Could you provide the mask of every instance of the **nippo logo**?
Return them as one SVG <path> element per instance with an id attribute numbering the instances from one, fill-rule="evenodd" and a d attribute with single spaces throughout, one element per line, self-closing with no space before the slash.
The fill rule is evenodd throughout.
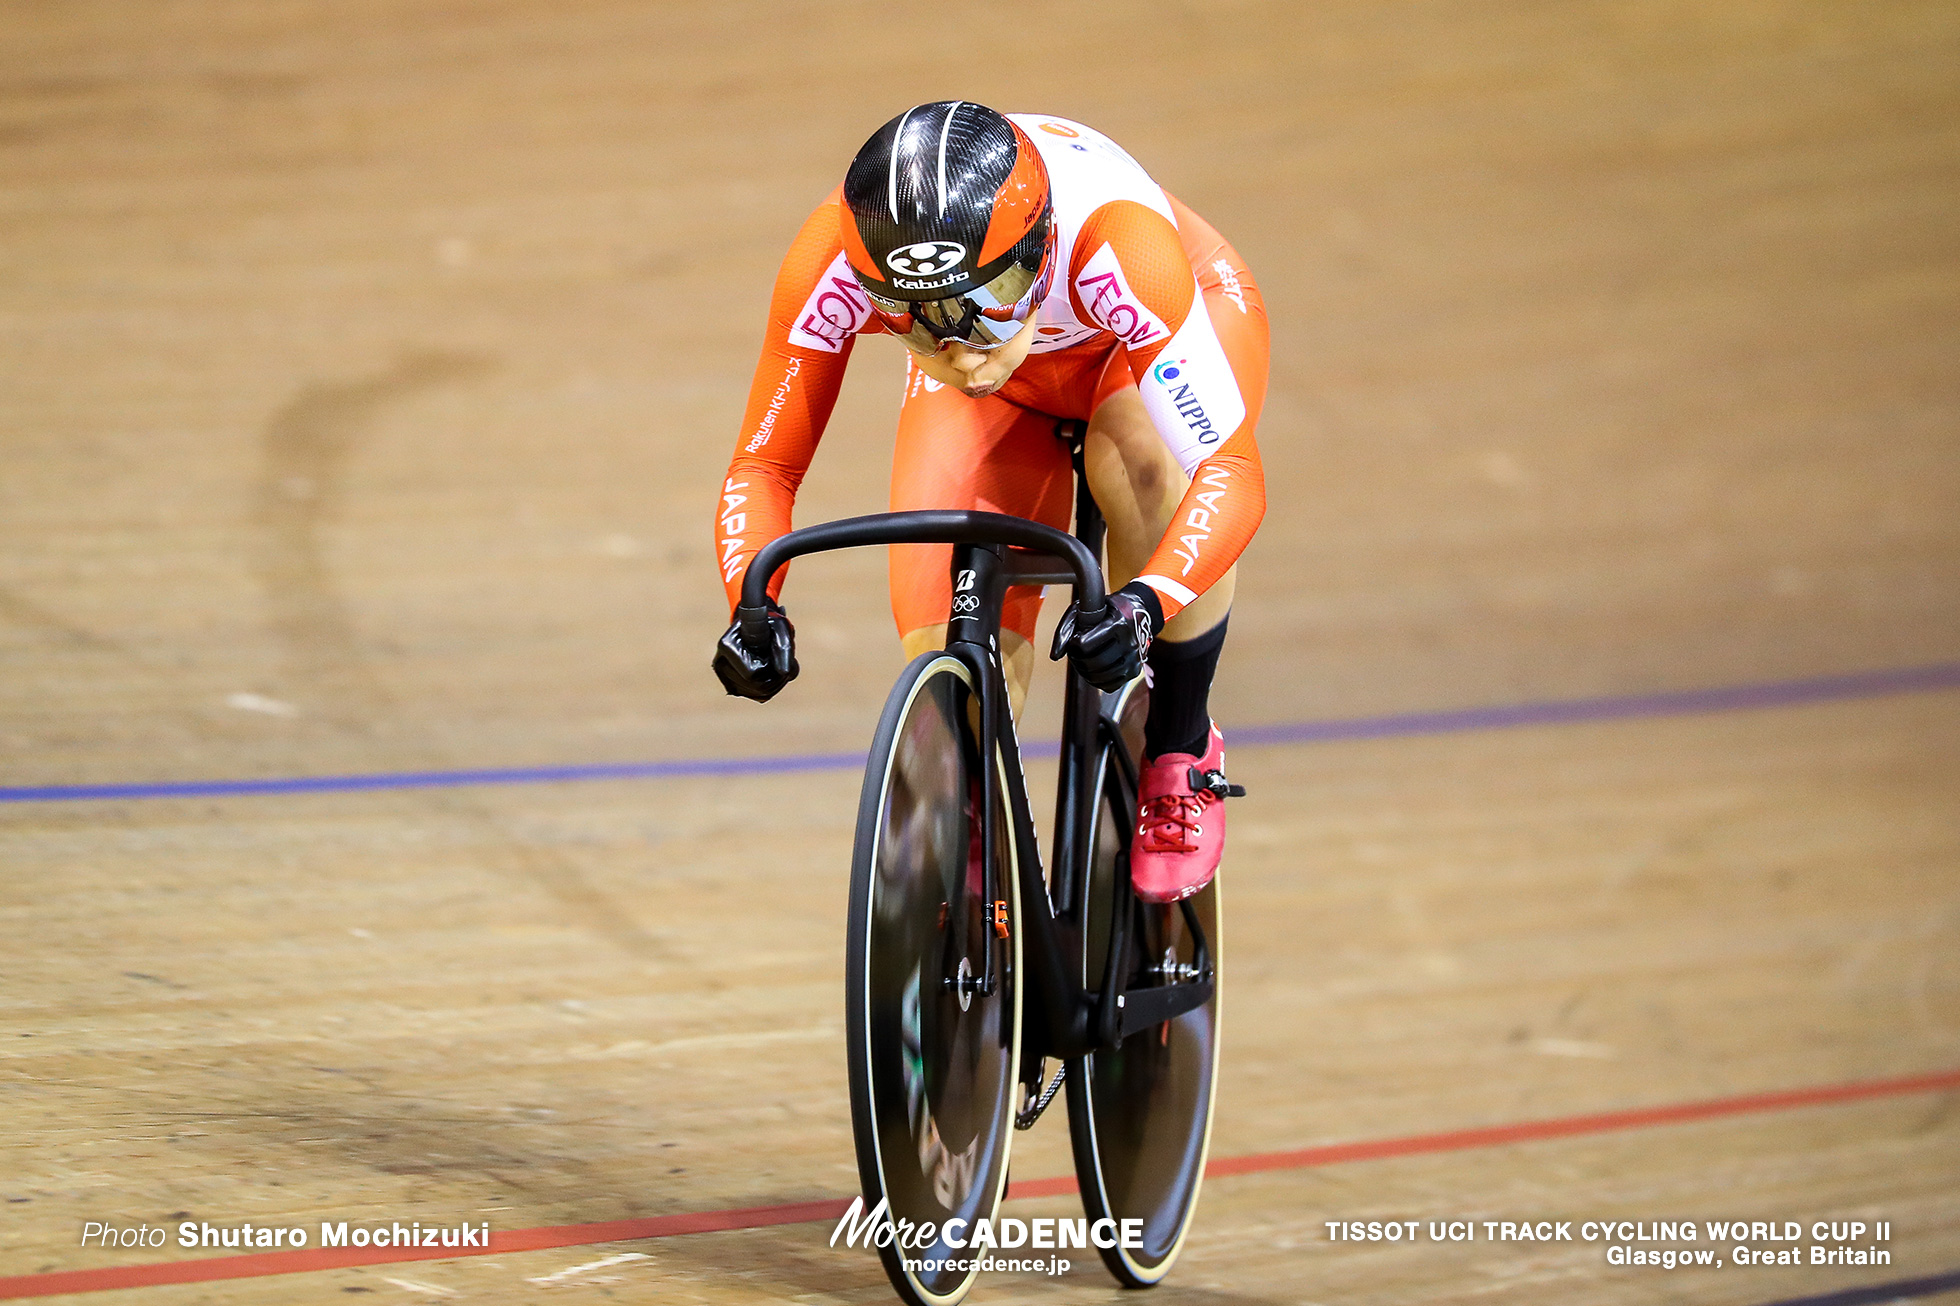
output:
<path id="1" fill-rule="evenodd" d="M 1167 384 L 1175 381 L 1181 374 L 1181 367 L 1186 364 L 1186 360 L 1181 359 L 1160 362 L 1153 370 L 1154 377 L 1161 383 Z"/>
<path id="2" fill-rule="evenodd" d="M 885 262 L 892 270 L 908 276 L 919 277 L 933 276 L 951 269 L 965 258 L 967 250 L 961 243 L 946 241 L 929 241 L 915 243 L 895 250 L 886 256 Z"/>

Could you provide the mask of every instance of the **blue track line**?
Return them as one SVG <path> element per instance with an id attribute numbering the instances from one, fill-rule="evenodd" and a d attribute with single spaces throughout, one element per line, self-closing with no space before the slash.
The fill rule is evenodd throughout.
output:
<path id="1" fill-rule="evenodd" d="M 1230 735 L 1233 747 L 1330 742 L 1782 707 L 1960 688 L 1960 661 L 1723 687 L 1273 725 L 1235 727 Z M 591 781 L 759 775 L 858 768 L 866 755 L 859 751 L 776 756 L 245 779 L 81 785 L 0 786 L 0 803 L 99 801 L 248 796 Z M 1031 743 L 1023 751 L 1032 758 L 1055 755 L 1053 743 Z"/>

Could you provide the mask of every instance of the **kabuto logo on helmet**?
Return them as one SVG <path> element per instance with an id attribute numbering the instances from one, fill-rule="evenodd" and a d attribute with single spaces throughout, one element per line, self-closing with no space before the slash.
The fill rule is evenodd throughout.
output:
<path id="1" fill-rule="evenodd" d="M 926 241 L 908 245 L 892 251 L 885 260 L 888 267 L 904 275 L 916 277 L 931 277 L 955 267 L 967 256 L 966 247 L 960 243 L 947 241 Z"/>

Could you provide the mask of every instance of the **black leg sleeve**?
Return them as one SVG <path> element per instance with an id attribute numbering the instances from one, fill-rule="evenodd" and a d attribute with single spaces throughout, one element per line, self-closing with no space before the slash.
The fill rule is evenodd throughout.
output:
<path id="1" fill-rule="evenodd" d="M 1215 627 L 1196 638 L 1175 643 L 1159 639 L 1152 642 L 1147 656 L 1151 674 L 1151 697 L 1145 728 L 1145 756 L 1151 760 L 1170 752 L 1203 756 L 1209 729 L 1208 695 L 1226 636 L 1227 620 L 1221 620 Z"/>

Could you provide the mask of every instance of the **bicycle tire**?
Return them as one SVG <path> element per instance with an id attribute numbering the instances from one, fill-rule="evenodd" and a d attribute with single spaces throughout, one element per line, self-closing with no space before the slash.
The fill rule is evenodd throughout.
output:
<path id="1" fill-rule="evenodd" d="M 1218 969 L 1223 951 L 1217 880 L 1189 901 L 1209 942 L 1214 987 L 1208 1003 L 1166 1022 L 1134 1033 L 1117 1048 L 1072 1060 L 1067 1075 L 1070 1129 L 1079 1187 L 1089 1220 L 1140 1221 L 1141 1246 L 1097 1247 L 1106 1268 L 1124 1287 L 1147 1288 L 1163 1280 L 1180 1254 L 1194 1218 L 1210 1141 L 1219 1049 Z M 1103 980 L 1113 910 L 1133 911 L 1133 937 L 1124 989 L 1152 982 L 1147 967 L 1163 962 L 1166 947 L 1179 964 L 1192 962 L 1193 952 L 1181 908 L 1140 903 L 1128 888 L 1128 850 L 1137 817 L 1136 793 L 1106 743 L 1094 771 L 1098 812 L 1093 857 L 1070 906 L 1083 926 L 1083 983 L 1093 992 Z M 1148 695 L 1139 680 L 1124 688 L 1109 709 L 1133 763 L 1138 762 Z"/>
<path id="2" fill-rule="evenodd" d="M 850 896 L 847 967 L 847 1027 L 853 1128 L 866 1213 L 886 1201 L 891 1220 L 943 1228 L 949 1219 L 993 1218 L 1004 1195 L 1016 1102 L 1021 1033 L 1020 898 L 1014 842 L 1003 803 L 996 802 L 997 895 L 1007 903 L 1007 938 L 998 938 L 979 898 L 975 822 L 978 758 L 967 707 L 975 695 L 972 671 L 956 656 L 928 652 L 907 665 L 889 697 L 869 755 L 859 811 Z M 895 1239 L 878 1248 L 892 1286 L 912 1306 L 952 1306 L 963 1298 L 978 1272 L 971 1254 L 948 1246 L 941 1231 L 927 1247 L 900 1247 Z M 943 980 L 982 969 L 982 947 L 995 949 L 998 983 L 992 995 L 947 988 Z M 969 1269 L 920 1270 L 905 1262 L 967 1262 Z"/>

